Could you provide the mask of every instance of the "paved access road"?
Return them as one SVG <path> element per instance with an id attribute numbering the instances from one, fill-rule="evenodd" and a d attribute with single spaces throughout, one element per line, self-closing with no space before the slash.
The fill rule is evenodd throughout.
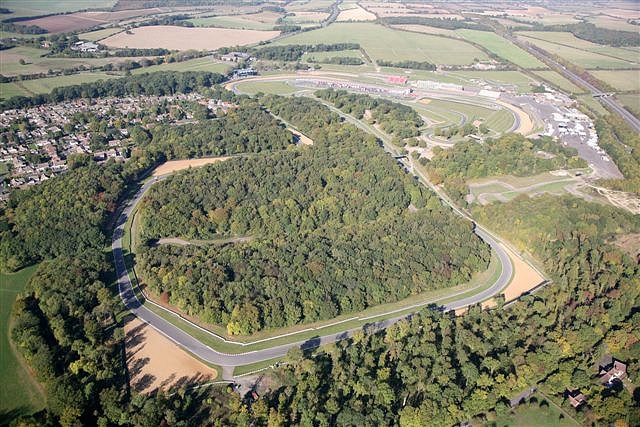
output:
<path id="1" fill-rule="evenodd" d="M 284 356 L 291 347 L 311 348 L 344 339 L 352 335 L 356 331 L 363 329 L 359 327 L 310 339 L 250 352 L 234 354 L 228 354 L 217 351 L 185 332 L 147 308 L 138 300 L 126 268 L 122 246 L 122 241 L 126 224 L 131 214 L 146 192 L 154 183 L 166 177 L 161 177 L 146 182 L 125 206 L 117 220 L 112 239 L 112 247 L 117 276 L 120 297 L 127 308 L 135 315 L 174 342 L 199 358 L 209 363 L 225 367 L 232 367 L 244 365 Z M 475 232 L 481 238 L 497 253 L 501 266 L 501 272 L 497 280 L 488 288 L 474 295 L 461 298 L 440 307 L 445 310 L 453 310 L 478 303 L 500 292 L 510 281 L 513 271 L 512 263 L 507 253 L 497 240 L 486 231 L 476 226 Z M 383 329 L 408 316 L 404 314 L 392 318 L 371 323 L 363 327 L 369 329 Z M 456 212 L 466 217 L 464 213 L 455 208 Z M 415 307 L 425 306 L 426 302 Z"/>

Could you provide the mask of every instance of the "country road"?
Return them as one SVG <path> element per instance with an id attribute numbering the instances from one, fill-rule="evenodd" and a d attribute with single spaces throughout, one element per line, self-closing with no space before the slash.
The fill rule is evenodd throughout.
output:
<path id="1" fill-rule="evenodd" d="M 364 329 L 383 329 L 407 317 L 406 309 L 419 309 L 429 305 L 437 304 L 438 300 L 423 302 L 412 306 L 379 314 L 372 318 L 372 322 L 363 326 L 304 340 L 253 351 L 232 354 L 220 352 L 210 347 L 152 311 L 138 300 L 125 263 L 122 242 L 128 220 L 137 205 L 152 185 L 167 176 L 160 177 L 148 180 L 126 204 L 117 220 L 112 239 L 112 247 L 120 297 L 127 308 L 135 315 L 178 345 L 207 363 L 229 368 L 259 362 L 284 356 L 293 346 L 305 349 L 312 348 L 350 337 L 354 332 Z M 472 296 L 468 296 L 437 306 L 445 311 L 454 310 L 479 303 L 499 293 L 510 283 L 514 269 L 511 259 L 500 242 L 486 230 L 474 223 L 474 232 L 493 249 L 498 258 L 501 270 L 499 276 L 491 286 Z M 458 208 L 437 188 L 431 185 L 409 160 L 405 159 L 403 161 L 410 172 L 414 173 L 422 184 L 431 187 L 441 199 L 459 215 L 473 222 L 469 215 Z M 375 321 L 376 318 L 392 315 L 400 312 L 405 313 L 383 320 Z M 381 138 L 388 152 L 394 153 L 385 138 Z M 443 297 L 439 300 L 449 299 L 456 294 Z M 355 118 L 341 114 L 345 118 L 353 120 Z M 212 333 L 212 337 L 223 340 Z M 373 129 L 364 129 L 370 133 Z M 223 369 L 225 373 L 230 369 Z"/>

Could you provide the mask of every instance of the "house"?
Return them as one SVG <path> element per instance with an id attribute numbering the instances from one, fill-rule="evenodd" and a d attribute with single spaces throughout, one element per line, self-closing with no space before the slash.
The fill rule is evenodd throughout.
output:
<path id="1" fill-rule="evenodd" d="M 620 381 L 626 377 L 627 368 L 626 364 L 609 356 L 605 356 L 601 361 L 599 365 L 599 373 L 600 379 L 602 384 L 606 385 L 610 385 L 616 381 Z"/>
<path id="2" fill-rule="evenodd" d="M 570 404 L 575 408 L 577 409 L 579 407 L 584 403 L 586 403 L 586 396 L 583 394 L 577 389 L 575 390 L 567 390 L 566 394 Z"/>

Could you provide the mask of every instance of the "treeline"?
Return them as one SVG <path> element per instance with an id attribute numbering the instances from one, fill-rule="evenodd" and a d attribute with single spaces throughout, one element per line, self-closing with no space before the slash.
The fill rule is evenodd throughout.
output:
<path id="1" fill-rule="evenodd" d="M 226 325 L 229 334 L 248 334 L 266 328 L 274 328 L 327 319 L 422 292 L 463 283 L 476 271 L 487 268 L 489 250 L 472 232 L 471 224 L 458 218 L 441 205 L 437 197 L 403 173 L 394 160 L 380 149 L 375 139 L 351 125 L 342 124 L 327 108 L 312 99 L 264 97 L 266 107 L 315 139 L 313 149 L 274 153 L 257 157 L 233 159 L 191 172 L 179 174 L 154 186 L 140 207 L 142 238 L 151 242 L 161 237 L 181 237 L 189 239 L 213 239 L 209 246 L 174 247 L 161 245 L 141 249 L 136 258 L 140 276 L 150 291 L 186 312 L 207 322 Z M 241 236 L 250 240 L 219 246 L 214 241 Z"/>
<path id="2" fill-rule="evenodd" d="M 379 59 L 375 61 L 379 66 L 401 68 L 414 69 L 423 70 L 427 70 L 432 71 L 437 69 L 436 65 L 426 61 L 416 61 L 408 60 L 395 62 L 391 61 L 381 60 Z"/>
<path id="3" fill-rule="evenodd" d="M 298 61 L 306 52 L 329 52 L 347 50 L 355 50 L 360 49 L 360 45 L 355 43 L 338 43 L 334 44 L 299 45 L 270 46 L 253 49 L 251 52 L 256 58 L 268 60 L 289 61 Z"/>
<path id="4" fill-rule="evenodd" d="M 418 113 L 410 107 L 402 104 L 379 98 L 375 98 L 368 95 L 357 94 L 353 94 L 343 90 L 330 89 L 316 91 L 315 95 L 322 99 L 332 103 L 338 108 L 348 114 L 352 114 L 357 118 L 370 120 L 380 125 L 383 131 L 396 138 L 403 139 L 420 135 L 419 129 L 424 123 Z"/>
<path id="5" fill-rule="evenodd" d="M 78 85 L 54 88 L 50 94 L 41 94 L 30 97 L 19 96 L 11 98 L 0 103 L 0 110 L 24 108 L 50 103 L 82 98 L 96 98 L 110 96 L 141 95 L 169 95 L 179 93 L 189 93 L 200 89 L 207 88 L 224 81 L 225 77 L 219 73 L 199 72 L 166 72 L 160 73 L 143 74 L 120 79 L 103 80 L 91 83 L 85 83 Z"/>
<path id="6" fill-rule="evenodd" d="M 434 184 L 444 183 L 451 196 L 461 201 L 468 192 L 466 181 L 471 179 L 497 175 L 511 175 L 522 176 L 533 175 L 552 170 L 563 168 L 572 168 L 587 167 L 586 162 L 578 157 L 575 149 L 558 144 L 548 137 L 536 139 L 528 139 L 518 134 L 508 134 L 496 139 L 487 139 L 483 144 L 475 141 L 464 141 L 457 143 L 450 149 L 435 148 L 433 158 L 425 164 L 430 178 Z"/>
<path id="7" fill-rule="evenodd" d="M 623 46 L 640 46 L 640 33 L 636 32 L 617 30 L 599 27 L 592 23 L 584 22 L 572 24 L 563 24 L 543 26 L 534 26 L 533 30 L 538 31 L 569 32 L 581 39 L 589 41 L 594 43 L 618 47 Z M 531 31 L 532 28 L 522 26 L 521 30 Z"/>
<path id="8" fill-rule="evenodd" d="M 599 145 L 609 154 L 624 176 L 623 180 L 611 179 L 603 181 L 606 186 L 618 190 L 640 194 L 640 136 L 630 128 L 628 124 L 616 114 L 608 114 L 597 119 L 595 123 L 596 131 L 598 135 Z"/>
<path id="9" fill-rule="evenodd" d="M 48 31 L 36 25 L 22 25 L 9 22 L 0 23 L 0 30 L 8 32 L 16 33 L 21 34 L 46 34 Z"/>
<path id="10" fill-rule="evenodd" d="M 379 18 L 378 21 L 389 25 L 422 25 L 452 30 L 461 29 L 471 29 L 485 31 L 492 31 L 492 28 L 486 25 L 478 23 L 469 19 L 460 20 L 456 19 L 422 17 L 418 16 L 395 16 L 391 17 Z"/>
<path id="11" fill-rule="evenodd" d="M 323 58 L 319 60 L 313 59 L 315 58 L 311 58 L 306 62 L 313 63 L 329 64 L 350 65 L 361 65 L 365 63 L 361 58 L 357 57 L 330 57 L 328 58 Z"/>
<path id="12" fill-rule="evenodd" d="M 299 25 L 287 24 L 280 24 L 282 25 L 277 25 L 273 27 L 274 32 L 275 31 L 279 31 L 283 33 L 290 33 L 298 31 L 299 31 L 303 28 Z"/>

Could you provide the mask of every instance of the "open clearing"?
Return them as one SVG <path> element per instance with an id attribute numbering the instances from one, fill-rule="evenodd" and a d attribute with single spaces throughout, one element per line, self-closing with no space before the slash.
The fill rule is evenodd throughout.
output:
<path id="1" fill-rule="evenodd" d="M 11 274 L 0 273 L 0 377 L 2 381 L 0 388 L 0 413 L 5 413 L 11 411 L 16 411 L 20 414 L 28 414 L 44 407 L 44 397 L 39 386 L 19 358 L 14 349 L 9 336 L 9 328 L 12 306 L 18 294 L 23 291 L 29 279 L 37 268 L 37 264 Z"/>
<path id="2" fill-rule="evenodd" d="M 112 47 L 128 48 L 164 48 L 174 50 L 212 50 L 227 46 L 248 45 L 271 39 L 281 34 L 277 31 L 267 31 L 245 30 L 218 28 L 191 28 L 175 26 L 146 26 L 131 30 L 132 34 L 124 32 L 114 35 L 103 40 L 102 44 Z"/>
<path id="3" fill-rule="evenodd" d="M 615 71 L 591 71 L 590 73 L 594 75 L 597 78 L 607 83 L 618 90 L 625 91 L 640 91 L 640 70 L 617 70 Z M 640 94 L 635 96 L 640 97 Z"/>
<path id="4" fill-rule="evenodd" d="M 290 127 L 286 128 L 294 135 L 297 137 L 299 143 L 303 145 L 313 145 L 313 140 L 300 132 L 297 130 Z"/>
<path id="5" fill-rule="evenodd" d="M 371 21 L 376 19 L 376 15 L 358 6 L 352 8 L 341 11 L 337 17 L 337 21 Z"/>
<path id="6" fill-rule="evenodd" d="M 132 387 L 136 392 L 148 393 L 159 388 L 164 389 L 214 380 L 217 375 L 216 371 L 191 356 L 167 338 L 137 318 L 133 317 L 124 325 L 125 335 L 126 359 Z"/>
<path id="7" fill-rule="evenodd" d="M 153 172 L 152 176 L 156 177 L 159 176 L 194 167 L 199 167 L 218 162 L 227 160 L 232 157 L 213 157 L 211 158 L 204 158 L 181 160 L 174 160 L 168 161 L 158 166 Z"/>
<path id="8" fill-rule="evenodd" d="M 489 59 L 485 53 L 466 42 L 433 35 L 422 34 L 392 29 L 371 23 L 337 23 L 325 28 L 306 32 L 281 39 L 273 43 L 278 45 L 299 44 L 339 43 L 347 42 L 358 43 L 373 60 L 384 60 L 391 61 L 414 60 L 427 61 L 438 64 L 459 65 L 467 65 L 473 63 L 475 58 L 482 60 Z"/>
<path id="9" fill-rule="evenodd" d="M 161 71 L 178 71 L 182 72 L 189 71 L 200 71 L 215 72 L 225 74 L 233 67 L 229 62 L 221 62 L 216 60 L 212 57 L 208 56 L 180 62 L 167 63 L 136 69 L 131 71 L 132 74 L 136 74 L 149 73 Z"/>
<path id="10" fill-rule="evenodd" d="M 527 52 L 498 35 L 490 32 L 466 29 L 455 30 L 459 35 L 468 40 L 477 43 L 496 55 L 517 65 L 524 68 L 547 68 L 546 65 Z"/>
<path id="11" fill-rule="evenodd" d="M 500 415 L 492 425 L 503 427 L 578 427 L 581 425 L 571 418 L 552 402 L 549 401 L 539 394 L 534 394 L 538 402 L 546 401 L 550 404 L 544 405 L 537 403 L 523 403 L 514 409 L 503 415 Z"/>

